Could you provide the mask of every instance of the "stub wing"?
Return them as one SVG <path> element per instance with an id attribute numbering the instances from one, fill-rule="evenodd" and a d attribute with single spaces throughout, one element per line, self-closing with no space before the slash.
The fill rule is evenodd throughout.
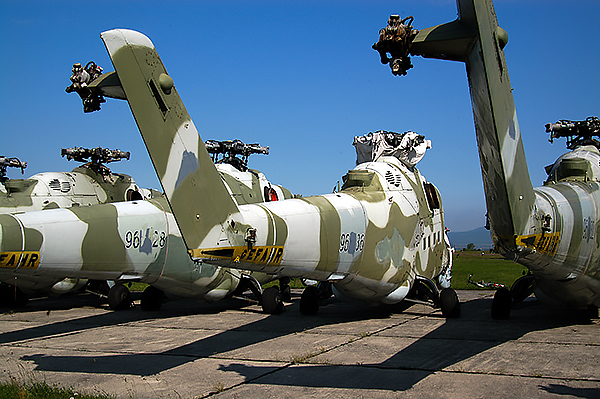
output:
<path id="1" fill-rule="evenodd" d="M 228 216 L 238 211 L 237 206 L 224 185 L 175 87 L 150 39 L 141 33 L 132 30 L 114 29 L 101 34 L 124 92 L 151 158 L 188 248 L 196 248 L 215 226 L 223 225 Z"/>

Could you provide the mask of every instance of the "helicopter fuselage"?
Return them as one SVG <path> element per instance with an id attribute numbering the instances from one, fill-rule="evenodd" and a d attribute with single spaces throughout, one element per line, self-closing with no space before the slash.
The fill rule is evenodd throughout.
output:
<path id="1" fill-rule="evenodd" d="M 600 153 L 595 146 L 581 146 L 561 156 L 549 170 L 549 177 L 542 187 L 534 188 L 535 200 L 533 209 L 525 230 L 517 237 L 518 251 L 504 253 L 530 269 L 535 279 L 535 294 L 541 299 L 558 303 L 583 306 L 593 303 L 600 306 L 600 251 L 598 237 L 600 206 Z"/>

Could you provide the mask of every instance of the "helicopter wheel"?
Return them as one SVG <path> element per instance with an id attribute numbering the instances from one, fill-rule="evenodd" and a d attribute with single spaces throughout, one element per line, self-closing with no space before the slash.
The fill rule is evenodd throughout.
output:
<path id="1" fill-rule="evenodd" d="M 517 279 L 512 285 L 510 289 L 511 296 L 514 302 L 521 302 L 531 295 L 534 290 L 533 284 L 534 280 L 532 275 L 525 275 Z"/>
<path id="2" fill-rule="evenodd" d="M 496 292 L 493 299 L 492 306 L 491 310 L 492 318 L 498 320 L 504 320 L 509 318 L 511 310 L 512 304 L 512 296 L 510 290 L 506 288 L 499 288 Z"/>
<path id="3" fill-rule="evenodd" d="M 2 284 L 0 287 L 0 296 L 3 303 L 12 308 L 20 308 L 25 307 L 29 300 L 28 295 L 23 292 L 20 288 L 13 286 L 15 285 Z"/>
<path id="4" fill-rule="evenodd" d="M 279 279 L 281 297 L 282 301 L 287 302 L 291 302 L 291 289 L 289 285 L 291 279 L 290 278 L 286 276 Z"/>
<path id="5" fill-rule="evenodd" d="M 317 287 L 313 286 L 307 286 L 304 290 L 301 296 L 300 305 L 299 304 L 301 314 L 306 315 L 313 315 L 317 314 L 319 309 L 320 293 Z"/>
<path id="6" fill-rule="evenodd" d="M 449 318 L 459 318 L 461 313 L 460 302 L 457 295 L 455 290 L 451 288 L 445 288 L 440 292 L 439 297 L 441 310 L 444 317 Z"/>
<path id="7" fill-rule="evenodd" d="M 317 286 L 316 285 L 319 295 L 319 300 L 324 301 L 328 299 L 333 296 L 332 285 L 330 282 L 326 281 L 323 281 L 319 282 Z"/>
<path id="8" fill-rule="evenodd" d="M 263 311 L 268 314 L 279 314 L 285 311 L 284 305 L 281 298 L 281 293 L 277 287 L 269 287 L 264 290 L 262 294 L 261 303 Z"/>
<path id="9" fill-rule="evenodd" d="M 161 290 L 151 285 L 150 284 L 143 292 L 141 298 L 141 306 L 142 310 L 147 311 L 158 311 L 161 307 L 163 302 L 164 296 L 164 292 Z"/>
<path id="10" fill-rule="evenodd" d="M 109 290 L 108 297 L 108 302 L 110 309 L 115 310 L 115 311 L 129 309 L 132 304 L 131 296 L 130 292 L 128 288 L 122 284 L 116 284 Z"/>
<path id="11" fill-rule="evenodd" d="M 589 305 L 585 311 L 585 316 L 593 320 L 597 320 L 599 317 L 599 309 L 597 306 L 593 305 Z"/>

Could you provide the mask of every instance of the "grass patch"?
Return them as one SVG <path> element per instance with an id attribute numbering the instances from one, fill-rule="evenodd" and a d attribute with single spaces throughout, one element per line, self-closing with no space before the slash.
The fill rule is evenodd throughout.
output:
<path id="1" fill-rule="evenodd" d="M 62 387 L 57 384 L 49 384 L 44 381 L 40 381 L 18 382 L 14 377 L 7 381 L 0 382 L 0 398 L 44 399 L 66 399 L 70 398 L 83 399 L 111 399 L 117 397 L 106 393 L 88 394 L 79 392 L 72 388 Z"/>
<path id="2" fill-rule="evenodd" d="M 133 292 L 136 291 L 144 291 L 147 286 L 148 288 L 149 284 L 145 283 L 137 282 L 130 282 L 125 284 L 129 289 L 129 290 Z"/>
<path id="3" fill-rule="evenodd" d="M 510 260 L 507 260 L 500 255 L 491 253 L 487 250 L 482 256 L 482 251 L 475 251 L 463 250 L 454 253 L 452 273 L 452 288 L 461 290 L 468 289 L 481 289 L 473 285 L 467 283 L 469 275 L 473 274 L 473 281 L 481 281 L 499 283 L 506 285 L 509 288 L 515 280 L 527 272 L 527 268 Z M 290 283 L 291 288 L 303 289 L 305 287 L 299 279 L 293 278 Z M 279 286 L 279 281 L 275 280 L 263 285 L 263 288 L 274 286 Z"/>
<path id="4" fill-rule="evenodd" d="M 302 283 L 300 279 L 292 278 L 289 284 L 291 289 L 304 289 L 305 285 Z M 277 279 L 262 285 L 263 289 L 268 287 L 275 286 L 279 287 L 279 280 Z"/>
<path id="5" fill-rule="evenodd" d="M 475 286 L 467 283 L 469 275 L 473 274 L 472 281 L 481 281 L 499 283 L 503 284 L 510 288 L 513 282 L 518 278 L 523 275 L 523 272 L 527 272 L 527 268 L 510 260 L 506 260 L 500 254 L 492 254 L 486 251 L 483 256 L 481 251 L 470 251 L 464 250 L 455 252 L 453 260 L 452 277 L 452 288 L 457 289 L 480 289 Z"/>

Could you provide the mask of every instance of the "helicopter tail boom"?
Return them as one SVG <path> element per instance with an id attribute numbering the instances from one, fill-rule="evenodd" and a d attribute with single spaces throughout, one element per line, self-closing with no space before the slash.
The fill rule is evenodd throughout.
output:
<path id="1" fill-rule="evenodd" d="M 523 233 L 535 201 L 535 195 L 530 180 L 503 49 L 509 40 L 507 34 L 498 24 L 491 0 L 457 0 L 459 18 L 452 22 L 422 30 L 412 40 L 409 49 L 411 55 L 465 62 L 468 76 L 489 219 L 498 245 L 508 251 L 516 249 L 515 237 Z M 407 53 L 394 47 L 387 49 L 377 43 L 378 51 L 387 51 L 390 55 Z"/>

